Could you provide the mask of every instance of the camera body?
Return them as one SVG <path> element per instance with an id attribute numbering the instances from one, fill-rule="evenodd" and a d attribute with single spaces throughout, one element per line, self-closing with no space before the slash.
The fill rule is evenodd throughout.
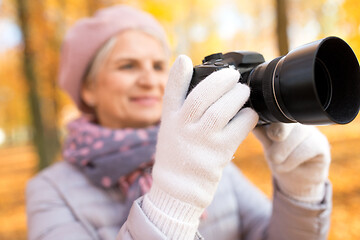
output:
<path id="1" fill-rule="evenodd" d="M 260 64 L 265 62 L 264 57 L 260 53 L 248 51 L 236 51 L 230 52 L 225 54 L 219 53 L 212 54 L 204 58 L 201 65 L 198 65 L 194 67 L 193 75 L 192 80 L 190 86 L 190 90 L 195 86 L 202 80 L 213 72 L 219 70 L 223 68 L 233 68 L 239 71 L 241 75 L 240 82 L 245 83 L 243 80 L 254 68 Z"/>
<path id="2" fill-rule="evenodd" d="M 240 77 L 239 82 L 249 85 L 251 84 L 248 81 L 248 77 L 253 69 L 260 64 L 265 62 L 264 56 L 259 53 L 250 51 L 234 51 L 225 54 L 219 53 L 215 53 L 207 56 L 202 60 L 202 64 L 194 67 L 192 79 L 190 84 L 188 93 L 200 82 L 213 72 L 220 70 L 224 68 L 231 68 L 235 69 L 240 72 Z M 254 108 L 250 99 L 245 105 L 246 107 L 250 107 Z M 260 117 L 259 124 L 264 124 L 268 122 Z"/>
<path id="3" fill-rule="evenodd" d="M 275 122 L 292 123 L 299 122 L 303 124 L 317 125 L 332 124 L 345 124 L 350 122 L 357 116 L 360 106 L 360 68 L 356 56 L 348 44 L 343 40 L 337 37 L 329 37 L 298 47 L 285 55 L 266 62 L 264 58 L 260 53 L 248 51 L 235 51 L 224 54 L 216 53 L 205 57 L 202 64 L 195 66 L 188 93 L 200 82 L 213 72 L 225 68 L 235 68 L 241 75 L 239 82 L 249 85 L 251 91 L 249 100 L 245 105 L 254 109 L 259 115 L 259 124 L 265 124 Z"/>

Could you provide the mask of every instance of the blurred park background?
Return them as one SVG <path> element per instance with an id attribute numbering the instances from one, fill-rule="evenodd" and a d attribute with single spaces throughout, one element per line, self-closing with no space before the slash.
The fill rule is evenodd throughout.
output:
<path id="1" fill-rule="evenodd" d="M 58 57 L 62 39 L 66 30 L 79 18 L 91 15 L 101 7 L 124 3 L 143 9 L 153 14 L 165 27 L 172 47 L 173 59 L 180 54 L 188 54 L 193 60 L 194 64 L 200 64 L 202 58 L 210 53 L 238 50 L 250 50 L 262 53 L 267 60 L 286 54 L 289 50 L 306 43 L 331 35 L 339 36 L 349 43 L 359 58 L 360 54 L 360 1 L 356 0 L 184 0 L 130 0 L 126 1 L 106 0 L 0 0 L 0 240 L 26 239 L 26 223 L 24 190 L 28 179 L 40 170 L 53 162 L 61 159 L 61 143 L 65 134 L 64 125 L 79 114 L 69 99 L 57 86 Z M 346 125 L 320 126 L 321 131 L 329 137 L 333 157 L 330 174 L 334 189 L 334 208 L 329 239 L 344 240 L 360 239 L 360 116 L 351 123 Z M 265 163 L 259 143 L 250 135 L 238 149 L 235 161 L 246 175 L 271 197 L 271 177 Z"/>

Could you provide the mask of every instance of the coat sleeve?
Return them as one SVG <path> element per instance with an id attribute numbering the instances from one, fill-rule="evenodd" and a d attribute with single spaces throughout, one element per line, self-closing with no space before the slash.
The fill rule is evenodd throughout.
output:
<path id="1" fill-rule="evenodd" d="M 134 202 L 131 209 L 127 220 L 118 233 L 117 240 L 164 240 L 168 238 L 150 221 L 141 208 L 143 197 L 141 197 Z M 203 240 L 199 233 L 197 233 L 194 240 Z"/>
<path id="2" fill-rule="evenodd" d="M 302 239 L 313 240 L 326 240 L 329 233 L 332 208 L 332 188 L 330 182 L 326 182 L 325 185 L 326 193 L 321 203 L 315 204 L 303 203 L 292 199 L 281 193 L 275 182 L 274 191 L 273 209 L 268 230 L 268 239 L 278 239 L 276 240 L 291 239 L 298 240 Z"/>
<path id="3" fill-rule="evenodd" d="M 323 240 L 327 239 L 329 229 L 332 204 L 331 198 L 332 196 L 332 190 L 330 182 L 326 182 L 326 192 L 323 201 L 318 204 L 310 204 L 299 202 L 288 197 L 282 194 L 274 181 L 274 193 L 272 202 L 265 198 L 262 192 L 261 192 L 239 172 L 238 174 L 238 169 L 233 168 L 232 171 L 234 186 L 238 201 L 242 223 L 242 239 L 251 240 L 307 240 Z"/>
<path id="4" fill-rule="evenodd" d="M 165 240 L 166 236 L 162 233 L 156 227 L 147 217 L 144 213 L 141 208 L 142 200 L 143 198 L 141 197 L 134 202 L 131 208 L 127 221 L 123 225 L 117 237 L 117 240 L 140 240 L 144 239 L 159 240 Z"/>
<path id="5" fill-rule="evenodd" d="M 65 239 L 70 240 L 89 240 L 98 239 L 95 235 L 87 230 L 75 217 L 64 200 L 59 195 L 55 188 L 44 178 L 38 176 L 28 182 L 26 190 L 26 207 L 27 213 L 28 235 L 28 240 L 61 240 Z"/>

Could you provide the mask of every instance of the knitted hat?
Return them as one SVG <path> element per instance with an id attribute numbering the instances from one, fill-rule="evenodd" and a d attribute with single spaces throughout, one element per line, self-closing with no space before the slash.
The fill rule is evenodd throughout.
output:
<path id="1" fill-rule="evenodd" d="M 129 6 L 121 5 L 117 5 L 97 11 L 93 17 L 88 18 L 84 18 L 76 22 L 74 26 L 67 32 L 63 44 L 60 59 L 59 80 L 59 84 L 69 95 L 80 110 L 86 112 L 88 109 L 81 100 L 80 92 L 82 83 L 84 79 L 87 69 L 99 49 L 112 37 L 124 30 L 129 29 L 141 29 L 149 31 L 168 47 L 165 32 L 160 24 L 154 17 L 147 13 Z"/>

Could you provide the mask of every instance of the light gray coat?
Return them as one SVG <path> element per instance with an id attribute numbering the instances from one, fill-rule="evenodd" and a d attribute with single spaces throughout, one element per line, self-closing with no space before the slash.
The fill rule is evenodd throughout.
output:
<path id="1" fill-rule="evenodd" d="M 147 239 L 167 239 L 150 221 L 141 210 L 142 197 L 133 203 L 126 201 L 120 192 L 114 190 L 110 191 L 96 187 L 77 169 L 66 162 L 59 162 L 38 174 L 28 184 L 26 192 L 29 240 L 99 240 L 122 239 L 126 240 L 131 239 L 138 240 Z M 331 208 L 331 184 L 326 184 L 326 195 L 323 202 L 317 205 L 304 204 L 291 200 L 278 191 L 275 185 L 273 202 L 269 201 L 265 196 L 242 175 L 234 165 L 230 164 L 225 170 L 212 204 L 207 209 L 207 218 L 201 221 L 198 232 L 207 240 L 315 240 L 326 239 L 329 228 Z M 129 216 L 122 220 L 121 216 Z"/>

